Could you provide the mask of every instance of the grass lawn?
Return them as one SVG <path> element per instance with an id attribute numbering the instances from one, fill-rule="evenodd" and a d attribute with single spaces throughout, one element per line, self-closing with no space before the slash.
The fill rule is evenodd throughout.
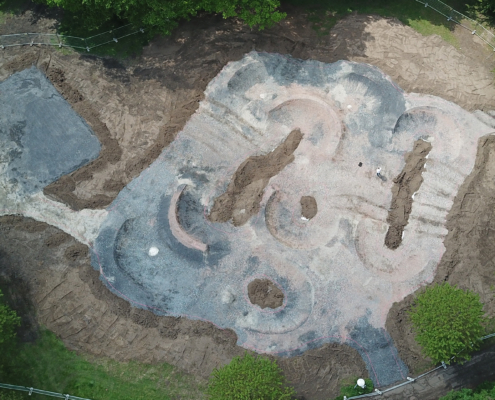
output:
<path id="1" fill-rule="evenodd" d="M 43 331 L 40 338 L 37 342 L 20 344 L 18 348 L 10 350 L 7 355 L 3 352 L 0 362 L 4 366 L 0 372 L 0 382 L 22 386 L 26 386 L 96 400 L 137 400 L 200 399 L 204 398 L 205 387 L 193 377 L 178 372 L 173 366 L 166 364 L 151 365 L 134 362 L 121 363 L 106 359 L 78 355 L 66 349 L 62 342 L 50 331 Z M 0 390 L 0 400 L 14 400 L 18 398 L 41 399 L 49 398 L 35 393 L 29 397 L 26 392 L 19 395 L 11 395 L 9 390 Z"/>

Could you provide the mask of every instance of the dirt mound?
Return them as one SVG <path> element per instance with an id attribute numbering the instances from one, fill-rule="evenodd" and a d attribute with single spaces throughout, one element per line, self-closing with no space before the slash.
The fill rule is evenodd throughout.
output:
<path id="1" fill-rule="evenodd" d="M 302 139 L 303 135 L 300 130 L 296 129 L 289 134 L 284 142 L 271 152 L 265 155 L 250 157 L 239 166 L 232 178 L 226 192 L 215 199 L 213 206 L 209 215 L 209 219 L 214 222 L 226 222 L 232 219 L 235 226 L 240 226 L 246 223 L 250 217 L 258 213 L 263 192 L 271 177 L 275 176 L 290 163 L 294 160 L 294 153 Z"/>
<path id="2" fill-rule="evenodd" d="M 256 279 L 248 284 L 248 295 L 251 303 L 259 306 L 263 309 L 267 307 L 274 309 L 279 307 L 283 304 L 284 296 L 283 292 L 271 281 L 267 279 Z"/>
<path id="3" fill-rule="evenodd" d="M 446 250 L 438 266 L 434 282 L 448 282 L 452 285 L 456 284 L 461 288 L 471 290 L 480 294 L 480 298 L 487 316 L 491 318 L 495 317 L 495 297 L 492 289 L 495 284 L 495 248 L 493 244 L 495 240 L 495 220 L 494 216 L 495 204 L 495 136 L 488 136 L 480 139 L 478 146 L 478 151 L 474 169 L 465 181 L 459 190 L 447 220 L 447 227 L 449 232 L 444 242 Z M 418 372 L 428 367 L 430 361 L 422 356 L 420 346 L 414 341 L 414 334 L 407 313 L 411 307 L 417 292 L 408 296 L 402 301 L 394 304 L 387 315 L 386 328 L 394 340 L 401 358 L 413 372 Z"/>
<path id="4" fill-rule="evenodd" d="M 300 201 L 301 207 L 301 216 L 309 220 L 313 218 L 317 213 L 317 203 L 315 198 L 311 196 L 303 196 Z"/>
<path id="5" fill-rule="evenodd" d="M 405 155 L 406 164 L 400 174 L 393 180 L 394 184 L 392 191 L 392 200 L 390 209 L 387 220 L 390 225 L 385 238 L 385 245 L 391 249 L 396 249 L 400 246 L 404 229 L 408 222 L 409 216 L 411 213 L 414 193 L 419 189 L 423 181 L 422 174 L 427 157 L 432 147 L 431 143 L 421 140 L 417 140 L 414 144 L 413 150 Z"/>

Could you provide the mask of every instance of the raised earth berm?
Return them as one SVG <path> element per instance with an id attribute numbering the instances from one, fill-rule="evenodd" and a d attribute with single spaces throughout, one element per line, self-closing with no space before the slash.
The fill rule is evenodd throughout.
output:
<path id="1" fill-rule="evenodd" d="M 112 293 L 158 315 L 206 321 L 237 334 L 237 345 L 262 353 L 292 357 L 330 343 L 348 344 L 359 352 L 376 386 L 384 386 L 405 378 L 409 372 L 384 328 L 388 309 L 420 286 L 433 280 L 439 260 L 445 251 L 446 217 L 461 184 L 473 168 L 478 139 L 493 130 L 459 106 L 437 97 L 405 93 L 375 66 L 342 61 L 330 64 L 295 59 L 275 54 L 251 52 L 238 61 L 229 63 L 207 86 L 204 100 L 179 135 L 143 173 L 127 185 L 105 211 L 70 211 L 41 195 L 45 181 L 38 183 L 37 192 L 27 194 L 2 175 L 2 195 L 18 213 L 50 215 L 55 225 L 71 227 L 82 243 L 91 244 L 92 265 Z M 29 173 L 29 164 L 24 164 L 14 173 Z M 0 136 L 5 143 L 16 142 L 9 135 Z M 76 257 L 77 249 L 65 250 Z"/>

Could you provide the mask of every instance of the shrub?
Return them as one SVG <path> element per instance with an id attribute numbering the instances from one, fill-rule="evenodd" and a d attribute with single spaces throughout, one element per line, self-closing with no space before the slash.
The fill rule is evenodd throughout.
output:
<path id="1" fill-rule="evenodd" d="M 245 352 L 243 357 L 235 357 L 229 364 L 214 370 L 211 376 L 207 391 L 208 395 L 211 400 L 275 400 L 290 399 L 294 393 L 293 388 L 285 386 L 285 379 L 281 370 L 275 362 L 263 357 L 257 357 Z"/>
<path id="2" fill-rule="evenodd" d="M 20 319 L 17 315 L 15 311 L 11 309 L 8 305 L 4 304 L 1 299 L 3 295 L 0 290 L 0 345 L 8 342 L 15 337 L 15 330 L 20 324 Z"/>
<path id="3" fill-rule="evenodd" d="M 478 386 L 475 390 L 467 389 L 463 389 L 449 392 L 446 396 L 441 397 L 439 400 L 495 400 L 495 382 L 486 382 Z"/>
<path id="4" fill-rule="evenodd" d="M 194 0 L 190 1 L 172 0 L 88 0 L 35 0 L 51 7 L 59 7 L 79 17 L 79 23 L 89 30 L 97 29 L 109 21 L 116 19 L 126 21 L 153 33 L 170 34 L 180 20 L 188 19 L 202 11 L 221 15 L 225 18 L 238 17 L 251 27 L 257 27 L 262 30 L 285 18 L 285 14 L 277 10 L 280 5 L 279 0 Z"/>
<path id="5" fill-rule="evenodd" d="M 449 365 L 451 358 L 461 362 L 470 358 L 469 353 L 479 348 L 479 339 L 484 333 L 483 305 L 480 301 L 478 294 L 460 289 L 447 283 L 429 287 L 416 298 L 412 310 L 409 314 L 416 334 L 416 340 L 422 347 L 424 354 L 436 362 L 443 361 Z"/>

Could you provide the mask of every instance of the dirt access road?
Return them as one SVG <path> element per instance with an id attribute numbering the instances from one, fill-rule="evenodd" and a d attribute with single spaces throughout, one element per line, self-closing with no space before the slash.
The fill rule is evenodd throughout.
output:
<path id="1" fill-rule="evenodd" d="M 466 31 L 456 31 L 461 47 L 459 51 L 436 36 L 425 37 L 396 21 L 373 16 L 353 15 L 339 22 L 327 37 L 317 37 L 301 10 L 288 9 L 288 18 L 273 28 L 262 32 L 253 31 L 234 20 L 225 21 L 216 17 L 201 17 L 184 24 L 170 37 L 153 40 L 141 56 L 124 61 L 73 54 L 64 54 L 54 49 L 30 47 L 9 49 L 0 53 L 0 79 L 34 64 L 44 71 L 55 86 L 92 127 L 104 146 L 97 160 L 47 187 L 44 193 L 77 209 L 106 207 L 122 188 L 148 166 L 174 138 L 197 108 L 207 84 L 229 61 L 237 60 L 251 50 L 289 54 L 297 58 L 332 62 L 343 59 L 377 65 L 405 90 L 439 96 L 456 103 L 468 110 L 495 110 L 495 88 L 493 82 L 494 55 Z M 108 292 L 90 266 L 86 248 L 56 228 L 20 217 L 2 217 L 0 224 L 1 273 L 11 292 L 17 294 L 18 306 L 24 305 L 26 326 L 44 325 L 58 334 L 69 348 L 123 360 L 134 359 L 147 362 L 168 362 L 205 379 L 213 368 L 242 353 L 232 332 L 219 330 L 205 323 L 167 317 L 163 318 L 135 308 Z M 449 236 L 446 242 L 447 250 L 438 269 L 436 281 L 447 280 L 480 293 L 489 315 L 494 316 L 495 306 L 490 286 L 495 283 L 493 243 L 495 229 L 493 225 L 495 153 L 494 145 L 492 140 L 480 144 L 476 170 L 468 179 L 457 198 L 449 218 Z M 292 359 L 279 361 L 300 395 L 308 399 L 326 399 L 336 395 L 341 381 L 351 376 L 367 374 L 358 353 L 347 346 L 331 344 Z M 411 301 L 411 296 L 391 309 L 387 325 L 403 360 L 415 372 L 429 363 L 420 356 L 403 313 Z M 55 21 L 47 14 L 27 10 L 23 15 L 8 18 L 0 28 L 0 33 L 53 31 Z M 33 338 L 35 330 L 25 328 L 26 338 Z"/>

